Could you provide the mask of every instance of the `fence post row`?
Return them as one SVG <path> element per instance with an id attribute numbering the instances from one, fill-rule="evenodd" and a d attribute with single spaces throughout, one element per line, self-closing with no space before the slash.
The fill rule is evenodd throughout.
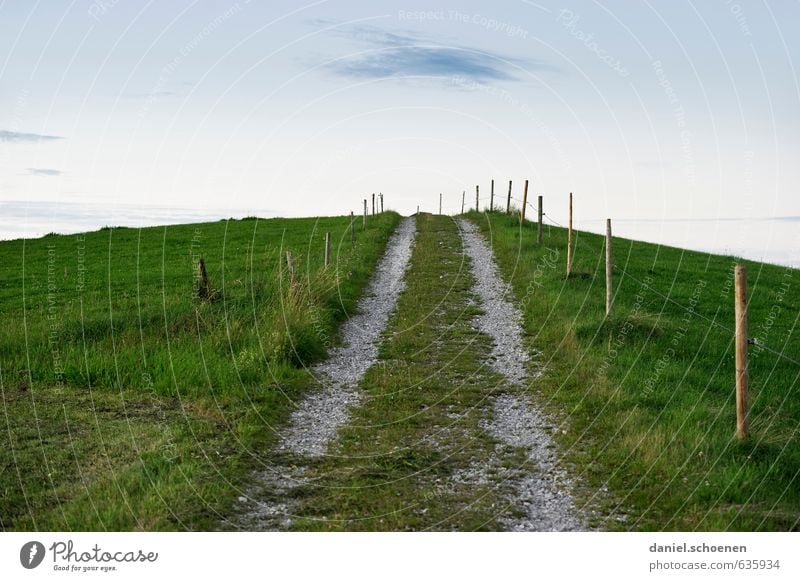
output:
<path id="1" fill-rule="evenodd" d="M 749 379 L 748 346 L 748 313 L 746 296 L 747 290 L 747 275 L 746 266 L 738 263 L 735 268 L 735 356 L 736 378 L 736 407 L 737 417 L 736 438 L 743 441 L 749 437 L 748 412 L 748 383 Z"/>
<path id="2" fill-rule="evenodd" d="M 735 437 L 739 440 L 749 439 L 749 416 L 748 401 L 749 375 L 747 283 L 747 269 L 745 264 L 737 264 L 734 271 L 735 333 L 735 365 L 736 427 Z M 606 221 L 605 250 L 605 281 L 606 291 L 605 310 L 606 318 L 611 316 L 613 308 L 613 244 L 612 221 L 609 217 Z M 572 276 L 574 263 L 574 207 L 573 192 L 569 192 L 566 271 L 567 277 Z M 204 261 L 201 256 L 198 263 L 198 295 L 205 298 L 209 295 L 208 277 Z M 537 240 L 540 245 L 543 239 L 543 195 L 538 195 L 538 212 Z M 520 224 L 524 225 L 526 214 L 529 180 L 525 179 L 522 203 L 520 214 Z M 330 232 L 325 233 L 325 268 L 330 265 Z M 292 255 L 288 250 L 286 256 L 287 269 L 290 277 L 294 277 L 294 267 Z M 509 179 L 506 207 L 506 213 L 510 215 L 513 181 Z M 494 178 L 491 182 L 489 212 L 494 211 Z M 354 214 L 351 210 L 351 242 L 355 244 Z M 476 197 L 475 210 L 479 213 L 479 185 L 476 185 Z M 367 222 L 367 200 L 364 198 L 364 228 Z M 443 193 L 439 193 L 439 215 L 442 214 Z M 461 214 L 464 214 L 466 190 L 462 194 Z M 381 192 L 380 196 L 381 212 L 383 212 L 383 196 Z M 373 193 L 373 214 L 375 210 L 375 198 Z"/>

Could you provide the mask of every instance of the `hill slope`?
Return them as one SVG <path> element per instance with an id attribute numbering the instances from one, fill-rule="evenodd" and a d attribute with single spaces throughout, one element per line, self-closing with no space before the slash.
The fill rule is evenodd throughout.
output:
<path id="1" fill-rule="evenodd" d="M 270 459 L 277 433 L 313 382 L 304 366 L 321 359 L 335 339 L 337 326 L 354 308 L 400 217 L 390 212 L 373 218 L 351 248 L 348 218 L 232 221 L 148 229 L 109 229 L 89 234 L 0 243 L 0 383 L 6 427 L 0 437 L 0 525 L 4 529 L 164 530 L 216 528 L 250 484 L 254 470 Z M 547 226 L 540 246 L 530 224 L 521 229 L 515 215 L 468 213 L 486 237 L 524 321 L 528 377 L 518 390 L 557 422 L 553 435 L 571 465 L 577 511 L 592 510 L 592 527 L 637 530 L 798 530 L 800 510 L 799 382 L 800 378 L 800 294 L 794 269 L 749 262 L 750 335 L 759 342 L 750 348 L 751 440 L 735 441 L 732 259 L 615 238 L 614 311 L 608 320 L 604 312 L 604 238 L 577 232 L 574 275 L 565 278 L 566 231 Z M 515 497 L 502 487 L 527 478 L 528 463 L 520 450 L 498 453 L 497 441 L 485 432 L 490 397 L 506 388 L 487 361 L 497 361 L 493 340 L 474 329 L 481 312 L 456 227 L 447 217 L 417 216 L 422 231 L 407 275 L 409 285 L 390 321 L 378 358 L 358 386 L 367 397 L 339 433 L 338 448 L 345 452 L 316 459 L 306 468 L 329 485 L 298 492 L 298 529 L 501 529 L 500 506 Z M 196 270 L 201 255 L 208 268 L 211 299 L 197 298 Z M 323 235 L 332 232 L 334 265 L 323 269 Z M 286 268 L 285 250 L 292 251 L 294 274 Z M 494 476 L 470 475 L 481 464 Z"/>

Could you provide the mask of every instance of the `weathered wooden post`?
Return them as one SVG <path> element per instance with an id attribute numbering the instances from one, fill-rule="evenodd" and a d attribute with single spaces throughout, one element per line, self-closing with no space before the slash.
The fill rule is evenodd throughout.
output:
<path id="1" fill-rule="evenodd" d="M 508 192 L 507 201 L 507 206 L 506 213 L 510 215 L 510 206 L 512 194 L 512 180 L 509 180 Z"/>
<path id="2" fill-rule="evenodd" d="M 476 185 L 476 202 L 475 211 L 478 212 L 479 212 L 479 185 Z"/>
<path id="3" fill-rule="evenodd" d="M 380 193 L 380 203 L 381 213 L 385 212 L 384 211 L 384 200 L 383 195 L 384 194 Z"/>
<path id="4" fill-rule="evenodd" d="M 294 262 L 292 253 L 290 251 L 286 251 L 286 260 L 288 276 L 291 281 L 294 277 Z"/>
<path id="5" fill-rule="evenodd" d="M 493 210 L 494 187 L 494 179 L 492 179 L 491 182 L 490 202 L 490 212 L 494 211 Z"/>
<path id="6" fill-rule="evenodd" d="M 375 193 L 372 193 L 372 215 L 374 216 L 376 212 L 375 197 Z"/>
<path id="7" fill-rule="evenodd" d="M 526 209 L 527 202 L 528 188 L 528 179 L 525 180 L 521 213 L 520 216 L 520 221 L 521 225 L 524 225 Z"/>
<path id="8" fill-rule="evenodd" d="M 607 219 L 606 230 L 606 317 L 610 316 L 612 308 L 613 299 L 612 280 L 613 261 L 612 250 L 612 238 L 611 219 Z"/>
<path id="9" fill-rule="evenodd" d="M 363 229 L 366 229 L 367 225 L 368 205 L 367 206 L 368 202 L 367 199 L 364 199 L 363 222 Z"/>
<path id="10" fill-rule="evenodd" d="M 573 250 L 573 195 L 571 191 L 569 194 L 569 204 L 568 227 L 568 237 L 567 260 L 567 277 L 571 276 L 572 272 Z"/>
<path id="11" fill-rule="evenodd" d="M 465 206 L 465 191 L 462 191 L 462 201 L 461 214 L 464 214 Z"/>
<path id="12" fill-rule="evenodd" d="M 736 438 L 743 441 L 749 437 L 748 406 L 748 389 L 749 373 L 748 350 L 748 328 L 747 287 L 747 272 L 745 264 L 737 264 L 735 268 L 735 356 L 736 378 L 736 407 L 737 417 Z"/>
<path id="13" fill-rule="evenodd" d="M 196 288 L 196 294 L 199 299 L 208 299 L 210 295 L 210 289 L 208 276 L 204 260 L 201 256 L 198 262 Z"/>
<path id="14" fill-rule="evenodd" d="M 350 212 L 351 222 L 351 246 L 353 246 L 354 248 L 355 242 L 355 231 L 354 212 L 352 211 Z"/>
<path id="15" fill-rule="evenodd" d="M 537 241 L 540 245 L 542 243 L 543 227 L 543 196 L 539 194 L 538 199 L 538 220 Z"/>
<path id="16" fill-rule="evenodd" d="M 325 235 L 324 263 L 324 267 L 327 269 L 329 265 L 330 261 L 330 253 L 331 249 L 330 238 L 330 232 L 326 232 Z"/>
<path id="17" fill-rule="evenodd" d="M 440 193 L 439 200 L 439 215 L 443 214 L 442 213 L 442 193 Z"/>

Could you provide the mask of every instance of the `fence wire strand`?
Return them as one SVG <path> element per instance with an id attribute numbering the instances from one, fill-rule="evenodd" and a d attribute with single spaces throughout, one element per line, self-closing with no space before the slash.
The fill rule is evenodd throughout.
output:
<path id="1" fill-rule="evenodd" d="M 655 294 L 686 312 L 690 312 L 705 321 L 733 335 L 735 330 L 710 318 L 695 310 L 685 306 L 654 288 L 621 267 L 613 264 L 612 268 L 625 276 L 630 278 Z M 753 345 L 768 352 L 799 367 L 800 367 L 800 361 L 794 359 L 762 342 L 757 342 Z M 543 212 L 542 216 L 554 225 L 561 228 L 567 227 L 553 219 Z M 526 202 L 526 206 L 538 212 L 538 205 L 536 206 L 531 202 Z M 522 203 L 522 200 L 514 196 L 510 196 L 511 201 Z"/>

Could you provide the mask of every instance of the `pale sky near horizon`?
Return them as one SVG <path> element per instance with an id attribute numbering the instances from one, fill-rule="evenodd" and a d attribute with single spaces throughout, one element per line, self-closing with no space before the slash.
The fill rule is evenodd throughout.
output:
<path id="1" fill-rule="evenodd" d="M 459 209 L 462 189 L 474 200 L 475 183 L 486 194 L 492 177 L 501 196 L 513 178 L 516 196 L 525 177 L 532 180 L 531 191 L 558 205 L 573 190 L 582 216 L 659 219 L 800 216 L 800 62 L 800 1 L 689 1 L 439 2 L 237 2 L 97 0 L 93 1 L 0 2 L 0 201 L 82 203 L 215 209 L 233 214 L 298 215 L 339 214 L 358 209 L 362 197 L 382 190 L 389 206 L 410 214 L 418 204 L 431 211 L 444 191 L 446 212 Z"/>

